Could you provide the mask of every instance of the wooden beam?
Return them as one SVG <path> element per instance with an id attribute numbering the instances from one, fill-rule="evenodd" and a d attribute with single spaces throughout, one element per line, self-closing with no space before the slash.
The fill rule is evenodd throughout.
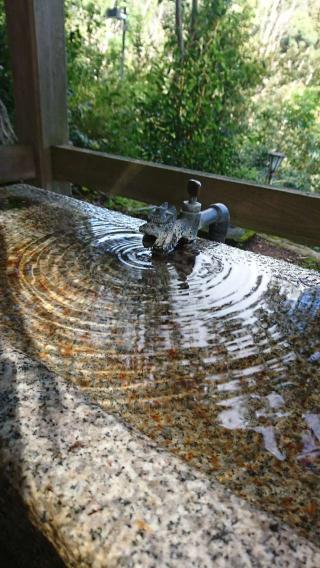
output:
<path id="1" fill-rule="evenodd" d="M 10 146 L 0 146 L 0 183 L 5 183 L 14 181 L 27 180 L 32 179 L 36 176 L 34 157 L 32 147 L 19 145 L 12 145 Z"/>
<path id="2" fill-rule="evenodd" d="M 165 201 L 178 205 L 186 198 L 186 184 L 189 177 L 195 177 L 201 181 L 203 185 L 201 200 L 205 208 L 215 202 L 223 202 L 229 207 L 233 224 L 237 225 L 311 245 L 320 245 L 320 196 L 314 196 L 290 189 L 284 190 L 248 182 L 191 170 L 172 167 L 95 152 L 69 146 L 60 146 L 52 149 L 53 172 L 56 179 L 67 181 L 106 191 L 109 195 L 120 195 L 155 204 Z"/>
<path id="3" fill-rule="evenodd" d="M 66 193 L 70 193 L 70 186 L 66 184 L 55 184 L 52 177 L 50 145 L 68 143 L 66 68 L 64 25 L 64 0 L 5 0 L 8 36 L 14 82 L 16 133 L 21 144 L 31 145 L 34 150 L 36 169 L 36 176 L 35 183 L 45 188 Z"/>

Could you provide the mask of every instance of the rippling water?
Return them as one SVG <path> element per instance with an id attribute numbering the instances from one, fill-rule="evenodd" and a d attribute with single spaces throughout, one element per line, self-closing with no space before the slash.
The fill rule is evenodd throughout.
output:
<path id="1" fill-rule="evenodd" d="M 197 241 L 165 259 L 153 259 L 138 233 L 139 221 L 86 206 L 73 206 L 73 200 L 53 199 L 47 204 L 13 197 L 2 197 L 0 216 L 2 237 L 1 276 L 1 328 L 22 348 L 43 361 L 49 368 L 74 382 L 109 411 L 113 412 L 195 466 L 211 474 L 246 498 L 273 512 L 315 538 L 319 537 L 320 409 L 319 339 L 320 279 L 314 274 L 224 247 Z"/>

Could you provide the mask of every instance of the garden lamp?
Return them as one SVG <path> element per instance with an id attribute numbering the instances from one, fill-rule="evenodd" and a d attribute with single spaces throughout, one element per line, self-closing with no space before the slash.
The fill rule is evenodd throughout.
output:
<path id="1" fill-rule="evenodd" d="M 276 151 L 272 151 L 268 152 L 268 162 L 267 183 L 271 185 L 272 178 L 274 174 L 279 167 L 285 156 L 284 154 Z"/>
<path id="2" fill-rule="evenodd" d="M 119 9 L 116 3 L 113 8 L 108 8 L 105 14 L 107 18 L 115 19 L 121 21 L 122 21 L 122 48 L 121 52 L 120 73 L 120 77 L 123 78 L 124 73 L 125 51 L 125 42 L 126 32 L 128 29 L 128 16 L 126 7 L 120 8 Z"/>
<path id="3" fill-rule="evenodd" d="M 108 8 L 106 11 L 106 17 L 109 18 L 120 20 L 126 20 L 128 17 L 126 12 L 126 8 L 121 9 L 116 6 L 113 8 Z"/>

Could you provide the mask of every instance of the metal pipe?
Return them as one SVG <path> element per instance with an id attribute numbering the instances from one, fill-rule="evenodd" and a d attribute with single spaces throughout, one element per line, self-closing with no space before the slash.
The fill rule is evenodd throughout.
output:
<path id="1" fill-rule="evenodd" d="M 230 214 L 228 208 L 223 204 L 219 203 L 212 205 L 207 209 L 200 213 L 200 229 L 208 226 L 208 233 L 209 239 L 218 242 L 224 243 L 226 238 L 227 233 L 230 221 Z"/>

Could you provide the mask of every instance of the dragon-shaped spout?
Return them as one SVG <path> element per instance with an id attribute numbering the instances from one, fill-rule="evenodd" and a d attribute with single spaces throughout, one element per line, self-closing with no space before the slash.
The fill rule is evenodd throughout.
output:
<path id="1" fill-rule="evenodd" d="M 201 212 L 201 204 L 198 200 L 198 195 L 201 185 L 199 181 L 190 178 L 188 185 L 189 201 L 184 201 L 179 216 L 178 215 L 175 207 L 166 203 L 152 209 L 147 222 L 140 227 L 140 231 L 148 237 L 153 239 L 152 251 L 156 254 L 168 254 L 174 250 L 179 243 L 194 241 L 197 236 L 199 229 L 208 226 L 210 240 L 224 243 L 230 220 L 228 208 L 222 204 L 216 204 L 212 205 L 207 209 Z"/>

